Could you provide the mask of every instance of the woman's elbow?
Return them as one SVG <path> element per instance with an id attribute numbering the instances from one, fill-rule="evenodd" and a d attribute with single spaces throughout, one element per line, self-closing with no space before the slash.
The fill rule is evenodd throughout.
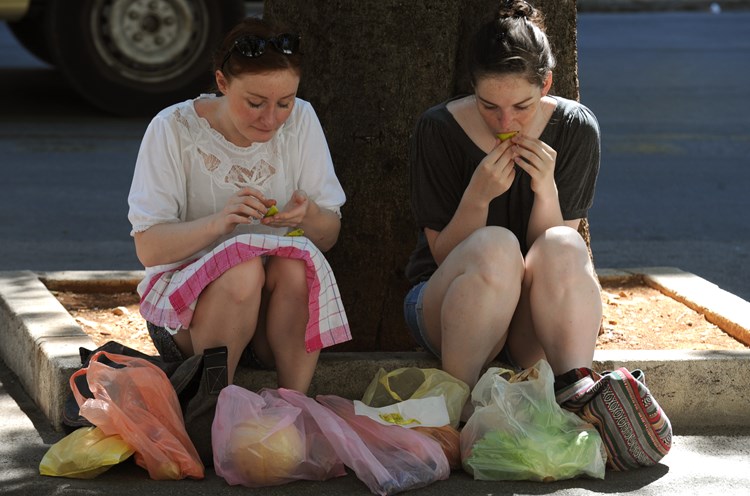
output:
<path id="1" fill-rule="evenodd" d="M 150 243 L 148 243 L 148 235 L 145 235 L 146 231 L 134 234 L 136 255 L 138 259 L 144 267 L 149 267 L 158 265 L 157 254 L 151 247 Z"/>

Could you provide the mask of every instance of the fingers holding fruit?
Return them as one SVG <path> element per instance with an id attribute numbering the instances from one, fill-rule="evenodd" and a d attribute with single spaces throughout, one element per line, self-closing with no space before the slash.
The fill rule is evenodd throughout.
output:
<path id="1" fill-rule="evenodd" d="M 296 228 L 300 225 L 307 214 L 310 205 L 310 201 L 306 193 L 302 190 L 297 190 L 293 192 L 289 202 L 280 210 L 276 209 L 273 213 L 265 216 L 262 220 L 262 224 L 274 227 L 285 227 Z"/>
<path id="2" fill-rule="evenodd" d="M 230 197 L 221 213 L 228 230 L 239 224 L 257 223 L 266 215 L 269 209 L 275 208 L 276 201 L 265 197 L 261 192 L 252 188 L 243 188 Z"/>
<path id="3" fill-rule="evenodd" d="M 265 217 L 268 213 L 269 209 L 275 209 L 276 200 L 267 198 L 263 193 L 253 188 L 246 187 L 240 190 L 230 199 L 229 203 L 235 203 L 238 207 L 246 216 L 248 222 L 252 222 L 257 221 Z"/>
<path id="4" fill-rule="evenodd" d="M 513 158 L 513 154 L 511 150 L 512 145 L 510 141 L 503 142 L 499 142 L 485 157 L 480 163 L 473 175 L 469 187 L 470 193 L 481 199 L 485 202 L 489 202 L 496 197 L 501 195 L 510 188 L 515 177 L 516 172 L 514 168 Z"/>
<path id="5" fill-rule="evenodd" d="M 541 140 L 528 138 L 522 135 L 517 135 L 510 140 L 513 144 L 512 150 L 514 163 L 530 175 L 531 179 L 531 186 L 534 191 L 538 193 L 545 189 L 545 186 L 554 186 L 554 174 L 556 158 L 556 151 Z"/>

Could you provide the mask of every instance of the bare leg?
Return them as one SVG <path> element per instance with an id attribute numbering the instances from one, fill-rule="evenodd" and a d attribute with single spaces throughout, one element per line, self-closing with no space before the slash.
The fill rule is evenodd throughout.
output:
<path id="1" fill-rule="evenodd" d="M 308 291 L 305 265 L 303 261 L 278 257 L 270 257 L 267 262 L 266 273 L 267 308 L 264 329 L 259 332 L 254 341 L 254 345 L 260 358 L 265 361 L 271 358 L 276 367 L 279 387 L 290 389 L 306 393 L 313 378 L 319 355 L 319 351 L 307 353 L 304 342 L 306 329 L 309 317 L 308 304 Z"/>
<path id="2" fill-rule="evenodd" d="M 526 257 L 526 272 L 518 312 L 512 324 L 509 340 L 512 355 L 521 366 L 528 367 L 542 357 L 546 358 L 555 374 L 560 374 L 577 367 L 591 367 L 596 341 L 602 318 L 600 288 L 584 241 L 575 230 L 565 227 L 557 227 L 548 230 L 535 242 Z"/>
<path id="3" fill-rule="evenodd" d="M 175 341 L 183 354 L 189 356 L 202 353 L 206 349 L 225 345 L 228 350 L 227 362 L 228 380 L 231 384 L 243 350 L 252 338 L 256 328 L 262 289 L 265 279 L 265 272 L 260 258 L 255 258 L 230 269 L 206 287 L 199 297 L 189 331 L 182 331 L 175 336 Z"/>
<path id="4" fill-rule="evenodd" d="M 456 247 L 441 265 L 427 284 L 424 295 L 424 319 L 427 330 L 427 338 L 433 346 L 441 352 L 443 369 L 473 388 L 483 367 L 497 355 L 505 342 L 509 325 L 518 301 L 524 269 L 523 261 L 516 238 L 509 230 L 496 227 L 486 227 L 475 232 Z"/>

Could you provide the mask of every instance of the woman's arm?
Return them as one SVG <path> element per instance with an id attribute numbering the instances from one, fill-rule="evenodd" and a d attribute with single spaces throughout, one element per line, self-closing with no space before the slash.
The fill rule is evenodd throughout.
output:
<path id="1" fill-rule="evenodd" d="M 142 264 L 146 267 L 176 262 L 185 259 L 209 246 L 222 236 L 231 233 L 237 225 L 250 223 L 262 219 L 274 201 L 267 199 L 258 191 L 252 188 L 243 188 L 232 196 L 221 211 L 202 218 L 186 222 L 165 223 L 154 225 L 143 231 L 134 234 L 137 255 Z"/>
<path id="2" fill-rule="evenodd" d="M 304 231 L 305 236 L 313 242 L 321 251 L 325 252 L 331 249 L 337 241 L 340 232 L 341 224 L 339 216 L 334 211 L 319 207 L 313 200 L 309 200 L 309 205 L 307 214 L 300 226 Z"/>
<path id="3" fill-rule="evenodd" d="M 339 216 L 331 210 L 319 206 L 315 201 L 311 200 L 303 190 L 296 190 L 290 200 L 279 213 L 262 220 L 263 224 L 273 227 L 285 227 L 293 229 L 302 228 L 305 236 L 309 239 L 323 252 L 327 251 L 333 247 L 337 241 L 341 225 Z"/>
<path id="4" fill-rule="evenodd" d="M 531 176 L 531 188 L 534 195 L 534 200 L 530 214 L 526 241 L 528 246 L 533 245 L 534 241 L 549 228 L 564 225 L 558 194 L 558 190 L 555 180 L 555 171 L 557 152 L 551 147 L 539 139 L 530 138 L 520 134 L 510 139 L 514 143 L 513 150 L 515 163 Z"/>
<path id="5" fill-rule="evenodd" d="M 425 228 L 424 232 L 431 252 L 436 263 L 440 265 L 455 247 L 475 231 L 485 226 L 488 213 L 489 201 L 482 201 L 465 194 L 460 203 L 453 217 L 443 230 L 439 231 Z"/>
<path id="6" fill-rule="evenodd" d="M 201 250 L 218 239 L 219 235 L 213 228 L 211 218 L 208 217 L 189 222 L 169 223 L 155 225 L 142 232 L 133 233 L 137 255 L 143 266 L 148 267 L 177 262 L 187 258 Z"/>
<path id="7" fill-rule="evenodd" d="M 309 102 L 299 101 L 296 104 L 299 115 L 293 122 L 298 140 L 297 146 L 290 150 L 291 157 L 289 174 L 295 178 L 293 191 L 289 200 L 285 206 L 279 205 L 280 213 L 268 219 L 264 219 L 263 223 L 275 227 L 285 227 L 304 230 L 304 235 L 309 239 L 323 252 L 330 250 L 337 242 L 341 227 L 339 209 L 345 202 L 346 196 L 335 172 L 331 155 L 322 126 L 313 107 Z"/>
<path id="8" fill-rule="evenodd" d="M 468 186 L 464 192 L 455 213 L 444 229 L 437 231 L 425 228 L 425 234 L 433 257 L 439 266 L 454 248 L 476 230 L 486 226 L 489 205 L 492 200 L 506 192 L 512 184 L 516 173 L 511 154 L 510 140 L 502 143 L 498 140 L 496 145 L 480 163 L 474 172 Z"/>
<path id="9" fill-rule="evenodd" d="M 530 174 L 535 173 L 539 180 L 536 185 L 532 176 L 532 186 L 535 196 L 527 233 L 527 242 L 528 246 L 547 229 L 554 226 L 566 225 L 577 230 L 592 203 L 600 159 L 600 135 L 598 123 L 592 112 L 584 106 L 577 104 L 566 111 L 564 120 L 567 124 L 566 137 L 565 142 L 560 144 L 559 153 L 541 141 L 536 145 L 531 141 L 518 145 L 534 165 L 528 169 Z M 545 169 L 553 174 L 545 174 Z M 567 216 L 571 220 L 563 220 Z"/>

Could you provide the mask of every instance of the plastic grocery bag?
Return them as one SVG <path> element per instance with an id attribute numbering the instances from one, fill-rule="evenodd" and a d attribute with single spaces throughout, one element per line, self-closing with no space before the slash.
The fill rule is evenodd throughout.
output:
<path id="1" fill-rule="evenodd" d="M 439 443 L 448 461 L 451 470 L 456 470 L 461 468 L 460 436 L 460 432 L 455 428 L 450 425 L 445 425 L 441 427 L 414 427 L 415 431 L 430 437 Z"/>
<path id="2" fill-rule="evenodd" d="M 315 398 L 325 407 L 344 420 L 350 429 L 345 430 L 347 438 L 341 443 L 355 445 L 354 456 L 361 454 L 365 456 L 357 473 L 361 480 L 365 481 L 373 493 L 382 495 L 391 494 L 426 486 L 438 480 L 448 479 L 450 472 L 448 461 L 439 443 L 433 439 L 412 429 L 408 429 L 395 425 L 383 425 L 366 416 L 360 416 L 355 414 L 353 401 L 333 395 L 320 395 Z M 368 469 L 375 477 L 374 481 L 367 475 Z M 353 461 L 344 460 L 347 465 Z M 352 430 L 359 442 L 352 434 Z"/>
<path id="3" fill-rule="evenodd" d="M 359 401 L 354 401 L 355 414 L 366 416 L 384 425 L 396 425 L 406 428 L 413 429 L 417 432 L 427 435 L 439 442 L 448 460 L 451 469 L 461 468 L 460 457 L 459 432 L 450 423 L 445 397 L 437 396 L 406 400 L 378 408 L 368 406 Z"/>
<path id="4" fill-rule="evenodd" d="M 312 406 L 316 406 L 323 409 L 316 401 L 297 391 L 280 388 L 278 389 L 262 389 L 259 393 L 269 407 L 288 406 L 299 408 L 304 429 L 306 449 L 306 466 L 308 479 L 315 480 L 324 480 L 334 477 L 345 476 L 347 472 L 343 462 L 328 438 L 326 432 L 327 428 L 326 417 Z"/>
<path id="5" fill-rule="evenodd" d="M 130 457 L 135 451 L 118 435 L 107 435 L 99 427 L 82 427 L 72 432 L 51 446 L 45 454 L 40 463 L 39 470 L 41 475 L 85 479 L 91 479 Z"/>
<path id="6" fill-rule="evenodd" d="M 439 396 L 444 396 L 450 419 L 450 424 L 455 428 L 459 426 L 461 412 L 470 394 L 469 386 L 444 371 L 432 368 L 405 367 L 388 372 L 381 368 L 368 386 L 362 398 L 362 402 L 369 406 L 379 408 L 410 399 L 415 399 Z"/>
<path id="7" fill-rule="evenodd" d="M 547 481 L 567 479 L 582 475 L 604 479 L 606 456 L 601 438 L 595 428 L 570 412 L 563 410 L 555 401 L 553 372 L 547 362 L 541 359 L 535 366 L 518 374 L 504 369 L 491 368 L 482 376 L 472 392 L 472 401 L 476 408 L 461 433 L 461 448 L 463 468 L 477 479 L 488 480 L 528 480 Z"/>
<path id="8" fill-rule="evenodd" d="M 353 470 L 359 479 L 366 484 L 372 493 L 381 495 L 392 494 L 398 491 L 394 476 L 379 460 L 347 422 L 332 411 L 315 400 L 297 392 L 283 389 L 278 389 L 279 394 L 291 404 L 309 412 L 315 420 L 328 441 L 344 464 Z"/>
<path id="9" fill-rule="evenodd" d="M 320 432 L 300 408 L 292 405 L 272 390 L 265 390 L 262 395 L 235 385 L 224 387 L 219 396 L 212 428 L 212 442 L 215 472 L 231 485 L 241 485 L 249 487 L 260 487 L 284 484 L 296 480 L 325 480 L 332 477 L 345 475 L 345 468 L 328 442 L 321 442 Z"/>
<path id="10" fill-rule="evenodd" d="M 157 480 L 191 478 L 200 479 L 204 478 L 204 468 L 195 449 L 186 432 L 177 395 L 165 373 L 155 365 L 141 358 L 115 354 L 101 351 L 91 356 L 88 367 L 77 370 L 70 378 L 70 385 L 80 409 L 80 414 L 108 435 L 118 435 L 135 450 L 134 458 L 137 464 L 147 470 L 151 478 Z M 83 393 L 76 385 L 84 375 L 89 390 Z M 91 393 L 91 397 L 83 396 Z"/>

